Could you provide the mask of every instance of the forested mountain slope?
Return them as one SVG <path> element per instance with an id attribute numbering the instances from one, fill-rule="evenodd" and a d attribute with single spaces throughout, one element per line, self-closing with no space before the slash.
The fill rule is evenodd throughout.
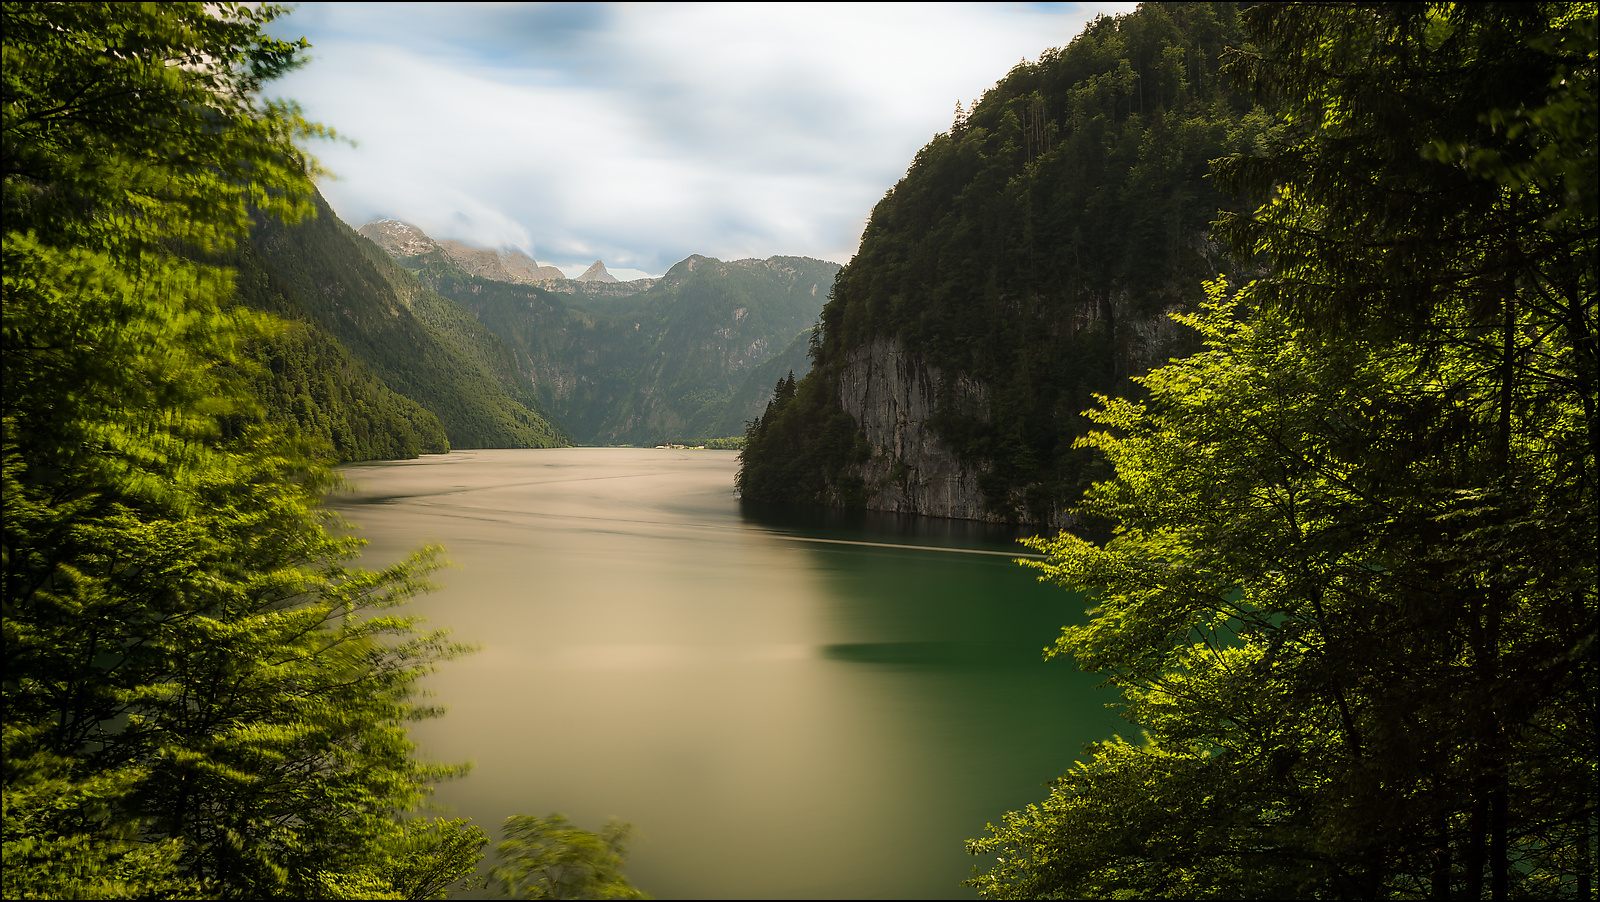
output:
<path id="1" fill-rule="evenodd" d="M 1270 141 L 1274 121 L 1229 87 L 1216 68 L 1223 46 L 1241 41 L 1235 3 L 1150 3 L 1131 15 L 1097 20 L 1067 47 L 1019 65 L 917 154 L 906 175 L 874 209 L 857 255 L 840 274 L 823 316 L 815 369 L 751 431 L 739 484 L 746 498 L 835 504 L 954 517 L 1058 523 L 1098 471 L 1093 452 L 1072 447 L 1089 426 L 1079 415 L 1098 393 L 1125 395 L 1136 390 L 1128 378 L 1196 347 L 1165 314 L 1194 307 L 1204 280 L 1229 267 L 1208 233 L 1218 210 L 1242 208 L 1207 178 L 1209 160 Z"/>
<path id="2" fill-rule="evenodd" d="M 536 389 L 539 399 L 581 442 L 599 444 L 643 444 L 714 437 L 729 417 L 745 413 L 745 406 L 729 415 L 729 401 L 756 367 L 787 347 L 799 331 L 813 325 L 839 266 L 824 261 L 790 257 L 726 262 L 696 255 L 680 262 L 643 292 L 606 299 L 604 314 L 576 308 L 572 296 L 535 286 L 488 279 L 466 272 L 435 242 L 389 240 L 369 226 L 362 233 L 383 242 L 385 250 L 433 291 L 470 312 L 475 321 L 512 349 L 519 374 Z"/>
<path id="3" fill-rule="evenodd" d="M 317 217 L 289 227 L 269 220 L 256 223 L 249 246 L 238 253 L 240 300 L 296 322 L 285 345 L 261 350 L 272 374 L 258 389 L 270 414 L 290 417 L 304 433 L 328 436 L 341 460 L 397 456 L 456 448 L 556 446 L 567 442 L 563 429 L 548 418 L 523 380 L 518 378 L 508 351 L 460 310 L 431 294 L 381 253 L 368 253 L 361 239 L 317 196 Z M 318 390 L 301 390 L 300 385 L 339 385 L 348 396 L 337 403 L 317 404 Z M 341 440 L 341 435 L 362 435 L 355 423 L 386 422 L 385 439 Z M 340 408 L 360 412 L 347 427 L 329 412 Z M 406 439 L 405 423 L 417 437 Z"/>
<path id="4" fill-rule="evenodd" d="M 392 391 L 377 375 L 316 323 L 247 244 L 241 244 L 241 252 L 235 257 L 237 301 L 287 320 L 282 333 L 252 343 L 247 357 L 256 367 L 249 375 L 250 390 L 262 406 L 266 418 L 307 441 L 326 459 L 341 462 L 415 457 L 420 453 L 442 453 L 449 450 L 449 441 L 437 418 L 416 402 Z"/>
<path id="5" fill-rule="evenodd" d="M 774 395 L 774 386 L 792 373 L 796 379 L 804 377 L 812 367 L 809 353 L 813 330 L 807 329 L 796 336 L 785 349 L 751 370 L 745 381 L 729 398 L 720 416 L 708 430 L 713 437 L 735 437 L 744 435 L 748 423 L 759 418 Z"/>

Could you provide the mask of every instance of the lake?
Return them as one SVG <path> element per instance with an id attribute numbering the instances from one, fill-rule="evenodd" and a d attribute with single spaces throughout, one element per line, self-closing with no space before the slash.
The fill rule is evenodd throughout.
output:
<path id="1" fill-rule="evenodd" d="M 954 521 L 742 505 L 733 490 L 735 452 L 580 448 L 467 452 L 340 468 L 352 487 L 329 502 L 370 542 L 362 563 L 383 566 L 428 543 L 441 544 L 452 564 L 434 577 L 442 588 L 413 602 L 411 610 L 482 650 L 443 665 L 426 683 L 449 714 L 414 726 L 411 734 L 427 760 L 475 763 L 471 775 L 439 786 L 434 801 L 450 816 L 468 816 L 495 836 L 507 815 L 563 812 L 589 830 L 613 814 L 637 825 L 627 872 L 633 884 L 659 898 L 971 898 L 962 885 L 977 863 L 962 846 L 1004 813 L 1045 797 L 1045 783 L 1082 756 L 1082 744 L 1130 729 L 1106 704 L 1116 699 L 1066 660 L 1040 660 L 1062 624 L 1083 622 L 1083 603 L 1013 562 L 1024 549 L 1002 530 Z"/>

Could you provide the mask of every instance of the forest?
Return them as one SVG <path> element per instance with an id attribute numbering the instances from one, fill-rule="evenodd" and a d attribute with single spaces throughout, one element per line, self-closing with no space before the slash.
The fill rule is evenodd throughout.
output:
<path id="1" fill-rule="evenodd" d="M 1216 183 L 1262 202 L 1249 211 L 1223 211 L 1214 227 L 1250 279 L 1213 278 L 1196 312 L 1179 315 L 1204 348 L 1139 376 L 1140 397 L 1098 398 L 1079 446 L 1100 451 L 1112 473 L 1085 492 L 1080 508 L 1113 532 L 1100 544 L 1067 534 L 1033 541 L 1045 579 L 1089 594 L 1091 621 L 1065 630 L 1053 649 L 1116 686 L 1141 738 L 1100 743 L 1036 805 L 1010 814 L 970 849 L 996 862 L 974 882 L 988 897 L 1198 897 L 1592 898 L 1595 890 L 1596 381 L 1596 18 L 1593 4 L 1269 5 L 1242 11 L 1245 42 L 1223 54 L 1221 71 L 1283 123 L 1274 141 L 1212 162 Z"/>
<path id="2" fill-rule="evenodd" d="M 789 343 L 801 300 L 756 311 L 778 346 L 751 371 L 777 388 L 746 432 L 738 483 L 745 498 L 862 507 L 876 488 L 859 475 L 872 450 L 838 394 L 848 359 L 893 341 L 940 371 L 987 387 L 983 406 L 946 389 L 930 426 L 1010 520 L 1036 522 L 1069 508 L 1077 528 L 1029 540 L 1039 577 L 1088 599 L 1090 616 L 1047 648 L 1116 690 L 1130 733 L 1095 744 L 1031 806 L 1005 813 L 966 846 L 977 864 L 969 887 L 987 898 L 1596 898 L 1597 808 L 1597 470 L 1600 246 L 1600 34 L 1595 3 L 1215 3 L 1148 3 L 1016 68 L 926 146 L 876 209 L 813 330 Z M 405 267 L 337 221 L 314 187 L 321 171 L 305 143 L 332 133 L 262 87 L 305 61 L 308 44 L 268 36 L 285 7 L 250 4 L 6 3 L 3 24 L 3 554 L 3 894 L 9 898 L 429 898 L 486 887 L 516 898 L 641 898 L 621 873 L 629 826 L 582 831 L 560 815 L 512 817 L 493 851 L 483 826 L 428 814 L 430 789 L 468 768 L 419 761 L 407 725 L 443 714 L 420 690 L 424 675 L 473 649 L 405 612 L 440 564 L 436 547 L 374 572 L 321 504 L 338 460 L 571 442 L 526 371 L 568 336 L 534 330 L 536 316 L 608 334 L 621 322 L 553 307 L 535 290 L 477 279 L 427 258 Z M 687 277 L 639 300 L 651 352 L 765 290 L 762 272 L 715 261 L 736 278 Z M 652 378 L 674 394 L 649 427 L 715 431 L 742 390 L 733 368 L 640 367 L 615 382 Z M 636 438 L 610 406 L 582 426 Z M 791 270 L 807 285 L 826 263 L 773 257 Z"/>

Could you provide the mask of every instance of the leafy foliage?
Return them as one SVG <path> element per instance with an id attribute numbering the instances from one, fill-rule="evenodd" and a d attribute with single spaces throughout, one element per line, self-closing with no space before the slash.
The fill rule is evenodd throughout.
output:
<path id="1" fill-rule="evenodd" d="M 405 724 L 438 711 L 417 704 L 417 681 L 434 663 L 464 650 L 394 610 L 425 584 L 431 551 L 374 574 L 345 567 L 359 543 L 329 536 L 317 500 L 331 475 L 261 418 L 240 374 L 251 369 L 242 349 L 284 334 L 278 321 L 230 303 L 231 272 L 195 259 L 228 254 L 247 234 L 253 213 L 295 220 L 314 213 L 313 163 L 293 141 L 325 133 L 288 106 L 257 101 L 259 84 L 295 65 L 305 44 L 277 41 L 262 31 L 283 9 L 232 4 L 14 4 L 4 6 L 3 518 L 5 894 L 9 896 L 326 896 L 327 875 L 365 875 L 360 884 L 412 898 L 436 892 L 446 875 L 409 863 L 419 843 L 460 851 L 477 841 L 461 824 L 405 822 L 432 782 L 457 771 L 412 761 Z"/>
<path id="2" fill-rule="evenodd" d="M 1252 216 L 1224 219 L 1224 233 L 1271 268 L 1231 300 L 1218 280 L 1205 314 L 1184 319 L 1204 336 L 1209 350 L 1144 376 L 1149 403 L 1106 398 L 1091 416 L 1109 429 L 1089 436 L 1117 471 L 1092 489 L 1085 506 L 1119 525 L 1104 546 L 1065 535 L 1042 543 L 1047 577 L 1096 597 L 1093 622 L 1065 630 L 1055 650 L 1109 675 L 1147 739 L 1099 745 L 1040 805 L 1013 814 L 970 848 L 999 862 L 973 882 L 989 896 L 1593 897 L 1595 868 L 1596 624 L 1596 233 L 1591 168 L 1597 136 L 1577 138 L 1572 123 L 1593 122 L 1597 56 L 1595 20 L 1564 5 L 1270 6 L 1246 14 L 1258 50 L 1229 61 L 1252 89 L 1285 104 L 1295 140 L 1271 154 L 1220 161 L 1218 171 L 1237 184 L 1276 182 L 1277 194 Z"/>
<path id="3" fill-rule="evenodd" d="M 490 870 L 490 882 L 504 895 L 513 899 L 646 899 L 650 897 L 632 887 L 620 871 L 632 826 L 612 818 L 598 834 L 573 827 L 562 813 L 553 813 L 545 818 L 521 815 L 506 819 L 505 838 L 495 849 L 502 862 Z"/>

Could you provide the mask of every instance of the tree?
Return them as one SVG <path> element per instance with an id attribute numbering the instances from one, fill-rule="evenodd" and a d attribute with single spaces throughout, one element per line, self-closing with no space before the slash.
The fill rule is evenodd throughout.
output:
<path id="1" fill-rule="evenodd" d="M 1002 857 L 977 883 L 990 895 L 1592 896 L 1595 863 L 1596 521 L 1595 11 L 1564 4 L 1262 5 L 1245 14 L 1256 52 L 1233 54 L 1229 68 L 1286 116 L 1292 140 L 1271 153 L 1220 160 L 1215 170 L 1235 186 L 1273 193 L 1252 216 L 1224 216 L 1218 229 L 1268 273 L 1228 303 L 1216 282 L 1208 315 L 1187 320 L 1206 336 L 1210 351 L 1150 374 L 1148 406 L 1107 400 L 1093 417 L 1113 430 L 1092 436 L 1118 472 L 1091 492 L 1086 506 L 1119 526 L 1103 548 L 1065 535 L 1048 543 L 1048 576 L 1098 599 L 1091 625 L 1066 631 L 1058 647 L 1123 689 L 1130 718 L 1149 732 L 1144 744 L 1108 743 L 1058 783 L 1047 804 L 1016 813 L 972 850 Z"/>
<path id="2" fill-rule="evenodd" d="M 465 650 L 393 610 L 426 584 L 431 550 L 376 574 L 347 568 L 360 543 L 330 537 L 318 501 L 332 476 L 262 419 L 241 385 L 241 346 L 278 328 L 272 320 L 228 305 L 231 273 L 194 260 L 225 251 L 246 234 L 252 212 L 293 220 L 309 213 L 315 163 L 295 142 L 328 133 L 289 105 L 259 101 L 261 84 L 297 65 L 306 44 L 274 40 L 262 30 L 283 8 L 234 4 L 14 4 L 4 6 L 3 143 L 3 507 L 5 892 L 9 896 L 139 895 L 326 896 L 329 875 L 356 875 L 410 898 L 438 893 L 441 878 L 406 857 L 424 846 L 446 851 L 458 877 L 482 837 L 456 821 L 429 825 L 405 819 L 435 781 L 460 770 L 412 761 L 404 725 L 439 712 L 416 703 L 417 681 L 436 662 Z"/>
<path id="3" fill-rule="evenodd" d="M 1519 517 L 1501 521 L 1453 457 L 1470 453 L 1476 435 L 1447 434 L 1472 414 L 1469 396 L 1442 405 L 1431 389 L 1441 366 L 1430 347 L 1324 346 L 1277 314 L 1258 312 L 1245 323 L 1218 281 L 1206 315 L 1186 319 L 1206 335 L 1210 350 L 1143 377 L 1150 401 L 1105 400 L 1093 418 L 1113 430 L 1092 435 L 1118 473 L 1092 490 L 1085 507 L 1120 524 L 1103 547 L 1067 534 L 1032 544 L 1050 555 L 1046 577 L 1095 598 L 1091 624 L 1066 629 L 1055 648 L 1122 689 L 1129 719 L 1146 730 L 1144 743 L 1107 742 L 1055 785 L 1047 803 L 1015 813 L 971 850 L 1001 858 L 975 885 L 993 897 L 1449 896 L 1473 889 L 1485 769 L 1505 779 L 1510 893 L 1583 896 L 1592 865 L 1594 801 L 1571 790 L 1592 784 L 1595 674 L 1589 654 L 1594 626 L 1593 511 L 1552 508 L 1548 495 L 1566 476 L 1555 469 L 1523 474 L 1546 489 Z M 1481 602 L 1483 574 L 1514 563 L 1521 569 L 1502 618 L 1503 645 L 1494 684 L 1484 686 L 1471 615 Z M 1503 744 L 1488 762 L 1473 741 L 1490 706 L 1500 706 Z M 1571 404 L 1541 426 L 1555 429 L 1578 408 Z"/>
<path id="4" fill-rule="evenodd" d="M 563 814 L 555 813 L 543 818 L 521 815 L 506 819 L 505 838 L 495 849 L 503 862 L 490 870 L 490 882 L 502 893 L 514 899 L 645 899 L 650 897 L 632 887 L 620 871 L 632 826 L 612 818 L 598 834 L 573 827 Z"/>

